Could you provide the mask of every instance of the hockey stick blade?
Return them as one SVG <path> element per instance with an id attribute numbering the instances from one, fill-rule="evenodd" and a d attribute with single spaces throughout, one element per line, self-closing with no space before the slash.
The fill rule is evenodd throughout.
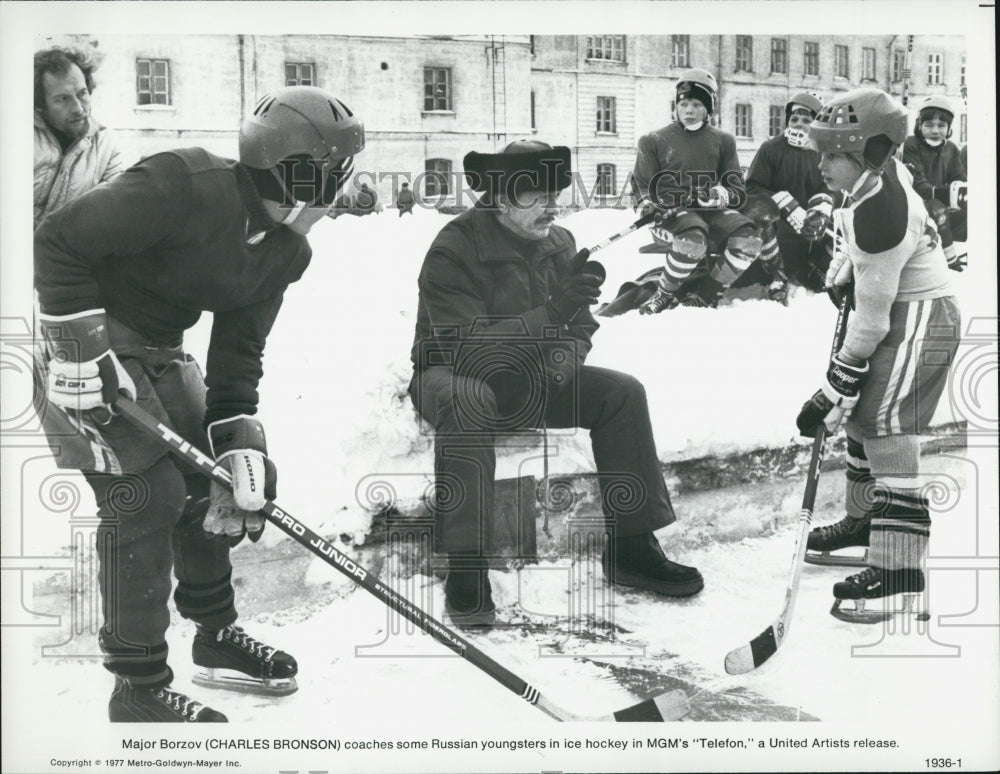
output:
<path id="1" fill-rule="evenodd" d="M 292 515 L 268 499 L 262 510 L 266 518 L 295 541 L 349 578 L 396 612 L 511 691 L 557 720 L 670 721 L 680 719 L 688 710 L 687 700 L 682 691 L 671 691 L 644 701 L 608 716 L 596 717 L 581 716 L 559 707 L 520 677 L 506 668 L 445 624 L 434 618 L 378 579 Z M 232 482 L 229 472 L 128 398 L 119 397 L 113 409 L 170 452 L 216 482 L 231 488 Z"/>
<path id="2" fill-rule="evenodd" d="M 747 643 L 729 652 L 725 658 L 725 669 L 728 674 L 743 674 L 759 667 L 774 655 L 787 637 L 796 600 L 804 561 L 824 451 L 824 444 L 826 437 L 826 427 L 821 423 L 815 433 L 800 514 L 800 526 L 782 610 L 775 620 L 758 635 Z M 849 308 L 846 297 L 841 303 L 833 340 L 832 354 L 836 354 L 843 342 L 846 332 Z"/>

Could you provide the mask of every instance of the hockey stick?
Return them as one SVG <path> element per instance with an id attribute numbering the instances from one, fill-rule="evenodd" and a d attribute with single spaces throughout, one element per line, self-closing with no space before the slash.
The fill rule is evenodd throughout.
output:
<path id="1" fill-rule="evenodd" d="M 639 218 L 626 228 L 614 234 L 590 248 L 583 248 L 572 258 L 566 271 L 572 274 L 580 271 L 583 267 L 591 254 L 607 247 L 613 243 L 635 231 L 653 222 L 656 218 L 656 213 L 650 213 Z"/>
<path id="2" fill-rule="evenodd" d="M 666 722 L 679 719 L 689 712 L 687 697 L 682 690 L 669 691 L 608 715 L 597 717 L 579 716 L 558 706 L 521 678 L 503 666 L 448 627 L 408 601 L 272 501 L 266 501 L 263 511 L 267 519 L 301 545 L 342 573 L 398 613 L 513 692 L 558 721 L 581 720 L 596 720 Z M 131 400 L 120 396 L 114 408 L 132 423 L 172 453 L 181 458 L 215 481 L 228 487 L 232 485 L 231 474 Z"/>
<path id="3" fill-rule="evenodd" d="M 800 514 L 800 526 L 792 562 L 790 577 L 786 590 L 783 607 L 777 618 L 758 635 L 747 643 L 729 652 L 724 659 L 726 672 L 733 675 L 747 673 L 760 666 L 773 656 L 788 635 L 799 586 L 812 518 L 827 432 L 824 424 L 820 423 L 814 439 Z M 849 310 L 849 299 L 845 296 L 841 304 L 834 336 L 832 350 L 835 355 L 845 339 Z"/>

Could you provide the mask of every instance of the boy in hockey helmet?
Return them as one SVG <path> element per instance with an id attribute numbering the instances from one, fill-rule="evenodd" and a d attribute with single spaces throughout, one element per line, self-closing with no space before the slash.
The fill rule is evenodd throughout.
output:
<path id="1" fill-rule="evenodd" d="M 737 211 L 745 204 L 746 194 L 733 136 L 710 125 L 708 120 L 716 105 L 717 85 L 714 76 L 701 68 L 683 72 L 676 88 L 676 121 L 639 139 L 633 177 L 633 192 L 637 210 L 644 214 L 653 211 L 663 214 L 660 224 L 651 229 L 654 239 L 666 249 L 666 265 L 655 294 L 639 307 L 641 314 L 659 313 L 680 303 L 698 306 L 714 305 L 729 286 L 760 256 L 762 244 L 752 220 Z M 709 258 L 709 245 L 718 248 L 719 255 Z"/>
<path id="2" fill-rule="evenodd" d="M 777 228 L 777 241 L 783 273 L 791 281 L 817 291 L 822 290 L 830 257 L 822 243 L 829 225 L 833 199 L 818 170 L 819 154 L 807 145 L 809 127 L 822 107 L 820 100 L 813 93 L 801 92 L 792 96 L 785 105 L 785 129 L 783 133 L 764 142 L 755 155 L 747 174 L 747 191 L 749 195 L 764 194 L 774 201 L 783 216 Z M 764 253 L 769 252 L 765 241 Z"/>
<path id="3" fill-rule="evenodd" d="M 840 293 L 852 282 L 855 312 L 851 315 L 842 348 L 832 357 L 823 386 L 803 407 L 796 422 L 802 435 L 813 436 L 822 422 L 832 434 L 848 410 L 854 409 L 847 424 L 848 452 L 846 518 L 834 525 L 812 530 L 807 547 L 813 551 L 830 551 L 854 545 L 870 545 L 868 569 L 834 585 L 835 615 L 850 620 L 882 620 L 889 612 L 873 617 L 864 613 L 864 600 L 922 592 L 930 522 L 928 502 L 920 475 L 919 434 L 926 429 L 943 391 L 959 339 L 960 317 L 940 239 L 903 165 L 893 155 L 906 136 L 906 113 L 886 92 L 869 88 L 849 92 L 831 99 L 810 127 L 810 142 L 821 153 L 820 170 L 828 187 L 843 196 L 842 206 L 834 211 L 834 226 L 842 241 L 828 273 L 828 283 Z M 856 611 L 838 610 L 843 599 L 855 599 Z"/>
<path id="4" fill-rule="evenodd" d="M 350 171 L 352 157 L 364 147 L 364 126 L 338 99 L 317 87 L 288 87 L 263 97 L 240 129 L 238 163 L 193 147 L 155 154 L 47 217 L 35 231 L 34 264 L 43 342 L 38 408 L 59 467 L 81 470 L 99 506 L 98 549 L 104 624 L 99 635 L 107 669 L 116 676 L 108 713 L 113 722 L 225 722 L 225 716 L 169 688 L 173 675 L 166 658 L 172 567 L 178 582 L 173 598 L 179 613 L 197 624 L 192 653 L 199 684 L 281 695 L 295 691 L 296 662 L 290 655 L 259 642 L 238 627 L 229 551 L 247 534 L 255 542 L 262 530 L 264 497 L 273 498 L 276 475 L 256 413 L 263 348 L 288 286 L 300 278 L 312 257 L 306 234 L 326 213 Z M 232 492 L 185 468 L 112 409 L 121 391 L 234 474 Z M 214 314 L 205 375 L 183 348 L 183 336 L 205 310 Z"/>
<path id="5" fill-rule="evenodd" d="M 950 101 L 942 95 L 932 95 L 922 102 L 913 133 L 903 144 L 903 160 L 913 177 L 913 186 L 924 200 L 928 212 L 934 219 L 942 239 L 942 243 L 950 268 L 960 272 L 964 269 L 964 256 L 958 256 L 953 241 L 965 242 L 967 238 L 967 211 L 966 168 L 958 148 L 951 140 L 954 112 Z"/>

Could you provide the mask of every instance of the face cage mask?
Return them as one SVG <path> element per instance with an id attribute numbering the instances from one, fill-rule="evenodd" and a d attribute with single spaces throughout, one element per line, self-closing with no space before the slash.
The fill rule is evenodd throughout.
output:
<path id="1" fill-rule="evenodd" d="M 795 128 L 789 127 L 784 130 L 784 135 L 789 145 L 796 148 L 807 147 L 808 141 L 808 131 L 800 128 Z"/>

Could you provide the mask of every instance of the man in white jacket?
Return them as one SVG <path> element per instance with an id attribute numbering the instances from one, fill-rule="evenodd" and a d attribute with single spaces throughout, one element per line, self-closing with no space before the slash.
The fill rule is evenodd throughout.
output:
<path id="1" fill-rule="evenodd" d="M 36 52 L 34 60 L 34 228 L 47 215 L 101 183 L 118 175 L 125 168 L 112 133 L 92 119 L 90 99 L 95 86 L 94 73 L 96 66 L 92 55 L 85 50 L 56 47 Z"/>

